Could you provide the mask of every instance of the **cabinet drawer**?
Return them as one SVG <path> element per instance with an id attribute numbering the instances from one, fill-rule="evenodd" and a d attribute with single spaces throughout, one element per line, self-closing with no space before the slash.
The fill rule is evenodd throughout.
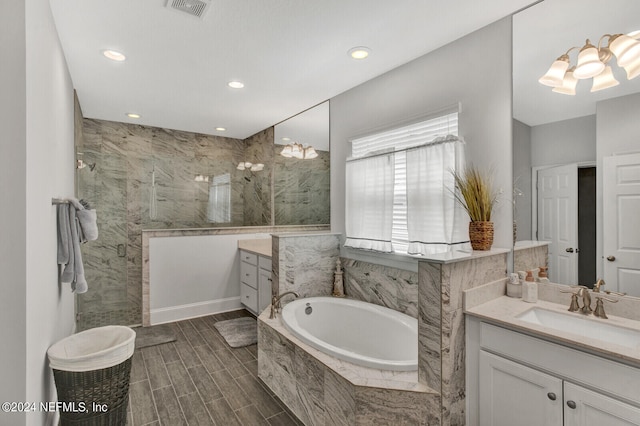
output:
<path id="1" fill-rule="evenodd" d="M 255 254 L 244 251 L 241 250 L 240 253 L 241 261 L 248 263 L 252 265 L 257 265 L 258 263 L 258 259 L 257 261 L 258 256 Z"/>
<path id="2" fill-rule="evenodd" d="M 268 271 L 271 272 L 272 266 L 271 258 L 266 257 L 262 256 L 258 256 L 258 263 L 260 268 Z"/>
<path id="3" fill-rule="evenodd" d="M 257 289 L 257 266 L 245 262 L 241 262 L 240 269 L 240 276 L 241 282 L 250 286 Z"/>
<path id="4" fill-rule="evenodd" d="M 258 297 L 257 290 L 243 283 L 241 283 L 240 291 L 241 303 L 247 307 L 251 311 L 254 313 L 257 313 L 258 303 Z"/>

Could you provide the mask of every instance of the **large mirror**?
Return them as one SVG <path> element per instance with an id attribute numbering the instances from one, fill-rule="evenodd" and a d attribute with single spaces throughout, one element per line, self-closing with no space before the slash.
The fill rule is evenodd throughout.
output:
<path id="1" fill-rule="evenodd" d="M 609 34 L 627 34 L 640 29 L 640 2 L 633 0 L 546 0 L 515 15 L 513 21 L 514 215 L 517 245 L 529 240 L 549 241 L 549 276 L 552 282 L 592 286 L 598 278 L 604 278 L 607 289 L 640 297 L 640 153 L 640 76 L 628 81 L 626 72 L 637 73 L 640 61 L 621 68 L 615 55 L 607 63 L 619 85 L 598 90 L 606 81 L 599 77 L 578 80 L 574 95 L 556 93 L 572 87 L 555 90 L 538 82 L 555 60 L 575 45 L 579 48 L 569 51 L 570 68 L 576 64 L 579 52 L 588 38 L 594 46 L 609 46 Z"/>
<path id="2" fill-rule="evenodd" d="M 330 180 L 329 131 L 329 101 L 326 101 L 276 125 L 274 129 L 274 189 L 273 202 L 275 225 L 309 225 L 330 223 Z"/>

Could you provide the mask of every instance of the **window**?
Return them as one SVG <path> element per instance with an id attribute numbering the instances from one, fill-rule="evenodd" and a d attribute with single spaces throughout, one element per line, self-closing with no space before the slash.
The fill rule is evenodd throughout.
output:
<path id="1" fill-rule="evenodd" d="M 346 163 L 346 246 L 378 251 L 414 254 L 428 254 L 450 250 L 453 245 L 464 244 L 468 237 L 465 229 L 461 235 L 462 224 L 467 225 L 455 204 L 452 191 L 454 187 L 451 171 L 461 166 L 464 158 L 463 143 L 458 137 L 458 112 L 451 112 L 420 122 L 352 140 L 352 156 Z"/>
<path id="2" fill-rule="evenodd" d="M 209 196 L 207 216 L 209 222 L 218 223 L 227 223 L 231 222 L 231 199 L 230 176 L 229 172 L 213 177 L 209 190 Z"/>

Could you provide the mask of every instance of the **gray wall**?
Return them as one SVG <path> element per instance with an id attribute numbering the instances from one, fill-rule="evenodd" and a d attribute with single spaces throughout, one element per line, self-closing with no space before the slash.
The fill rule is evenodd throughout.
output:
<path id="1" fill-rule="evenodd" d="M 12 342 L 11 345 L 2 345 L 0 352 L 0 384 L 0 401 L 19 401 L 26 400 L 26 353 L 27 335 L 26 312 L 26 281 L 27 246 L 26 233 L 27 222 L 24 212 L 26 205 L 26 175 L 24 168 L 27 164 L 26 125 L 26 72 L 25 9 L 23 0 L 5 0 L 0 3 L 0 57 L 4 58 L 0 71 L 0 127 L 2 131 L 2 141 L 0 141 L 0 193 L 6 201 L 0 202 L 0 262 L 3 271 L 2 286 L 4 294 L 0 299 L 0 338 L 4 342 Z M 0 424 L 25 424 L 24 415 L 9 414 L 0 411 Z"/>
<path id="2" fill-rule="evenodd" d="M 531 143 L 531 127 L 517 120 L 513 120 L 513 162 L 514 200 L 514 219 L 517 225 L 517 240 L 531 240 L 531 210 L 532 204 L 531 173 L 532 160 Z M 518 190 L 522 195 L 515 194 Z"/>
<path id="3" fill-rule="evenodd" d="M 596 115 L 587 116 L 531 127 L 531 145 L 532 149 L 531 160 L 533 166 L 558 165 L 571 163 L 590 162 L 596 161 Z"/>
<path id="4" fill-rule="evenodd" d="M 496 227 L 494 247 L 512 247 L 512 211 L 511 207 L 512 163 L 511 17 L 501 20 L 365 83 L 331 99 L 330 117 L 331 131 L 331 225 L 334 232 L 344 233 L 345 161 L 350 152 L 349 138 L 383 127 L 389 127 L 460 102 L 463 106 L 459 118 L 459 133 L 467 141 L 467 159 L 480 167 L 495 167 L 495 184 L 505 192 L 493 218 Z"/>
<path id="5" fill-rule="evenodd" d="M 598 261 L 596 273 L 598 277 L 602 277 L 603 273 L 602 259 L 603 253 L 603 230 L 602 215 L 603 211 L 602 196 L 602 166 L 604 157 L 619 154 L 635 152 L 640 152 L 640 144 L 639 140 L 640 130 L 640 93 L 599 102 L 596 107 L 597 113 L 597 130 L 596 134 L 597 148 L 597 174 L 596 178 L 597 218 L 597 257 Z"/>
<path id="6" fill-rule="evenodd" d="M 53 377 L 46 358 L 46 351 L 49 346 L 72 332 L 74 324 L 73 296 L 68 285 L 59 285 L 56 261 L 56 209 L 51 204 L 51 197 L 73 196 L 73 163 L 74 119 L 73 88 L 54 26 L 48 0 L 8 0 L 0 3 L 0 52 L 4 61 L 0 70 L 0 125 L 3 135 L 0 158 L 0 188 L 4 202 L 0 203 L 0 250 L 3 274 L 2 280 L 4 293 L 1 301 L 2 340 L 0 380 L 3 384 L 1 392 L 3 401 L 55 401 Z M 41 425 L 46 423 L 46 412 L 28 414 L 0 414 L 0 423 L 16 425 Z"/>

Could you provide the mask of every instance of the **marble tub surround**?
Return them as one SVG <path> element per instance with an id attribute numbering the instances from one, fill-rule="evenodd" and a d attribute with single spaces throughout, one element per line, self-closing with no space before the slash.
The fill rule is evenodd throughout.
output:
<path id="1" fill-rule="evenodd" d="M 437 425 L 440 405 L 438 392 L 418 382 L 417 372 L 394 372 L 363 367 L 334 358 L 303 343 L 285 329 L 279 318 L 270 320 L 266 311 L 258 319 L 258 375 L 292 411 L 306 425 L 365 425 L 376 424 Z"/>
<path id="2" fill-rule="evenodd" d="M 592 338 L 588 335 L 580 335 L 553 329 L 518 319 L 517 316 L 535 307 L 564 314 L 581 316 L 581 313 L 567 313 L 567 305 L 540 300 L 534 304 L 524 302 L 521 300 L 504 296 L 467 310 L 465 313 L 489 322 L 549 340 L 555 341 L 572 347 L 582 349 L 614 360 L 632 363 L 640 367 L 640 353 L 637 347 L 632 348 Z M 630 329 L 640 331 L 640 321 L 616 316 L 607 312 L 609 318 L 605 320 L 589 316 L 590 320 L 600 322 L 600 321 Z"/>
<path id="3" fill-rule="evenodd" d="M 441 395 L 440 425 L 455 425 L 464 424 L 465 418 L 465 343 L 463 301 L 462 291 L 506 278 L 508 249 L 493 249 L 486 252 L 475 252 L 463 255 L 459 254 L 447 255 L 431 260 L 420 261 L 418 275 L 419 280 L 418 325 L 419 364 L 418 366 L 419 380 L 430 388 L 439 390 Z"/>
<path id="4" fill-rule="evenodd" d="M 514 271 L 525 271 L 534 269 L 548 265 L 548 248 L 549 242 L 545 241 L 517 241 L 514 247 Z"/>
<path id="5" fill-rule="evenodd" d="M 345 293 L 351 298 L 387 307 L 416 318 L 418 314 L 418 273 L 347 258 L 341 258 L 344 274 Z"/>
<path id="6" fill-rule="evenodd" d="M 272 292 L 274 296 L 289 291 L 296 291 L 301 297 L 322 296 L 327 296 L 331 294 L 333 286 L 333 274 L 335 269 L 336 261 L 339 257 L 340 241 L 340 234 L 332 233 L 309 233 L 303 234 L 292 233 L 288 234 L 272 234 L 273 249 L 272 262 Z M 288 301 L 288 297 L 282 300 L 283 307 Z"/>
<path id="7" fill-rule="evenodd" d="M 238 240 L 238 249 L 249 252 L 259 255 L 269 257 L 269 259 L 272 255 L 272 240 L 270 236 L 266 238 L 240 240 Z"/>

